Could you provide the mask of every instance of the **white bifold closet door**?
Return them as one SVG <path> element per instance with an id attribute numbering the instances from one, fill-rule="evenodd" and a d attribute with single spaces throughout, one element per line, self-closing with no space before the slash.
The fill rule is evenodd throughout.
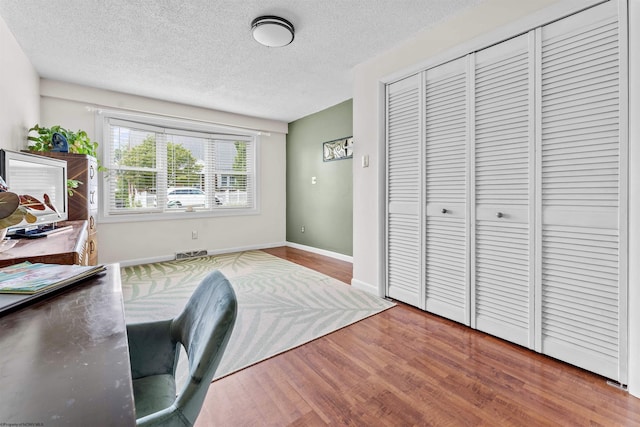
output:
<path id="1" fill-rule="evenodd" d="M 424 308 L 423 298 L 424 292 L 422 282 L 422 246 L 421 207 L 422 193 L 421 180 L 422 110 L 421 77 L 417 75 L 387 86 L 387 180 L 387 240 L 386 244 L 387 248 L 387 295 L 417 307 Z"/>
<path id="2" fill-rule="evenodd" d="M 621 94 L 627 89 L 620 79 L 626 69 L 621 63 L 621 50 L 619 32 L 617 2 L 609 2 L 540 28 L 540 129 L 538 142 L 541 206 L 538 242 L 541 254 L 538 321 L 541 329 L 538 345 L 540 351 L 626 384 L 626 280 L 624 255 L 626 251 L 626 168 L 626 142 L 623 134 L 626 124 Z"/>
<path id="3" fill-rule="evenodd" d="M 426 203 L 425 228 L 425 298 L 426 310 L 464 324 L 470 325 L 469 270 L 469 230 L 467 218 L 468 188 L 468 92 L 467 58 L 464 57 L 428 70 L 424 73 L 425 101 L 425 132 L 424 183 Z"/>
<path id="4" fill-rule="evenodd" d="M 415 306 L 624 383 L 628 381 L 627 330 L 628 93 L 626 20 L 619 24 L 619 16 L 626 17 L 626 1 L 609 1 L 449 62 L 387 86 L 387 295 Z"/>
<path id="5" fill-rule="evenodd" d="M 533 178 L 534 162 L 534 57 L 535 45 L 533 32 L 506 41 L 471 55 L 474 66 L 473 101 L 473 153 L 475 217 L 471 259 L 474 264 L 472 271 L 472 326 L 478 329 L 530 348 L 534 346 L 533 324 L 534 320 L 533 249 L 532 215 L 534 182 Z"/>

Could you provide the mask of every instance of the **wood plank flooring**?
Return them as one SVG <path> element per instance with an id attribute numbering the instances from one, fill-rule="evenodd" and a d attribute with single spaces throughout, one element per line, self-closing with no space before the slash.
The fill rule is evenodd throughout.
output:
<path id="1" fill-rule="evenodd" d="M 348 284 L 351 284 L 352 274 L 352 263 L 343 261 L 333 258 L 302 250 L 284 246 L 274 248 L 264 249 L 263 251 L 275 256 L 285 259 L 289 261 L 315 270 Z"/>
<path id="2" fill-rule="evenodd" d="M 403 304 L 397 306 L 321 338 L 212 383 L 196 426 L 413 426 L 640 426 L 640 400 L 617 388 L 607 384 L 604 378 Z M 289 248 L 276 248 L 265 251 L 350 282 L 352 264 Z"/>

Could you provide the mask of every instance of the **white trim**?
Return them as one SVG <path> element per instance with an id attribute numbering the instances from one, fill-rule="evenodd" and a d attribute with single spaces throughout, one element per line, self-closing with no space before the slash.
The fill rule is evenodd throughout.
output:
<path id="1" fill-rule="evenodd" d="M 529 194 L 528 205 L 529 253 L 529 298 L 528 341 L 527 345 L 529 349 L 536 349 L 536 333 L 541 323 L 537 323 L 536 314 L 536 303 L 541 300 L 536 296 L 536 287 L 538 283 L 537 256 L 539 249 L 537 235 L 537 223 L 538 211 L 541 207 L 542 201 L 537 199 L 538 190 L 537 183 L 537 168 L 541 161 L 537 156 L 537 141 L 536 136 L 539 132 L 536 120 L 539 115 L 537 109 L 540 100 L 537 96 L 537 79 L 538 73 L 539 53 L 537 42 L 540 30 L 536 29 L 528 32 L 529 76 L 529 86 L 528 90 L 529 102 L 529 153 L 528 188 Z"/>
<path id="2" fill-rule="evenodd" d="M 303 250 L 325 256 L 337 259 L 346 262 L 353 263 L 353 257 L 335 252 L 330 251 L 304 245 L 291 242 L 286 242 L 285 246 L 291 247 L 297 249 Z"/>
<path id="3" fill-rule="evenodd" d="M 427 282 L 427 241 L 426 237 L 427 195 L 426 185 L 427 173 L 425 165 L 426 163 L 427 138 L 426 129 L 426 119 L 427 109 L 426 104 L 427 76 L 427 72 L 422 72 L 419 81 L 419 98 L 418 115 L 420 128 L 419 133 L 420 144 L 418 149 L 420 166 L 419 170 L 421 187 L 419 194 L 419 206 L 418 213 L 419 225 L 418 229 L 419 247 L 420 282 L 419 295 L 419 308 L 426 311 L 427 305 L 427 289 L 429 284 Z"/>
<path id="4" fill-rule="evenodd" d="M 634 166 L 640 164 L 640 120 L 629 120 L 629 132 L 628 139 L 629 145 L 628 228 L 628 260 L 635 260 L 627 263 L 628 273 L 628 299 L 627 303 L 628 317 L 628 360 L 629 364 L 628 377 L 628 393 L 640 399 L 640 313 L 638 309 L 640 302 L 640 263 L 636 262 L 640 256 L 640 185 L 640 170 Z M 640 30 L 638 26 L 640 22 L 640 0 L 629 0 L 627 9 L 628 17 L 626 24 L 628 33 L 628 64 L 629 104 L 628 117 L 640 117 Z"/>
<path id="5" fill-rule="evenodd" d="M 534 261 L 534 265 L 532 281 L 534 292 L 534 308 L 533 312 L 534 320 L 534 325 L 542 325 L 542 309 L 541 305 L 542 297 L 542 183 L 542 124 L 541 120 L 542 112 L 542 98 L 541 85 L 536 82 L 542 82 L 542 66 L 541 62 L 542 48 L 542 27 L 535 29 L 535 49 L 534 80 L 536 84 L 534 90 L 534 170 L 533 178 L 534 182 L 534 212 L 532 224 L 534 244 L 534 250 L 532 254 Z M 542 352 L 542 327 L 535 327 L 533 339 L 533 349 L 538 352 Z"/>
<path id="6" fill-rule="evenodd" d="M 253 245 L 215 250 L 207 250 L 207 256 L 226 254 L 246 251 L 257 250 L 286 246 L 286 242 L 277 242 L 275 243 L 257 245 Z M 167 255 L 154 257 L 117 261 L 121 267 L 126 267 L 136 265 L 148 264 L 150 263 L 171 261 L 175 260 L 175 253 L 170 255 Z"/>
<path id="7" fill-rule="evenodd" d="M 380 293 L 379 287 L 375 285 L 364 282 L 354 278 L 352 278 L 351 282 L 351 286 L 356 289 L 375 295 L 379 296 L 384 298 L 385 297 L 384 293 Z"/>
<path id="8" fill-rule="evenodd" d="M 618 383 L 629 384 L 629 312 L 628 308 L 629 294 L 628 266 L 629 262 L 629 219 L 628 215 L 629 207 L 629 171 L 630 167 L 629 158 L 629 102 L 630 96 L 629 87 L 629 45 L 627 0 L 618 0 L 618 7 L 619 55 L 620 85 L 619 90 L 620 126 L 619 145 L 620 143 L 619 198 L 619 295 L 619 375 Z"/>
<path id="9" fill-rule="evenodd" d="M 477 216 L 476 193 L 476 131 L 476 70 L 477 60 L 475 51 L 465 56 L 466 90 L 466 132 L 465 153 L 466 157 L 465 196 L 465 234 L 466 254 L 465 267 L 466 271 L 465 280 L 465 303 L 464 324 L 477 330 L 478 311 L 476 307 L 477 289 L 476 267 L 477 263 L 476 244 Z"/>
<path id="10" fill-rule="evenodd" d="M 239 247 L 214 250 L 207 250 L 207 256 L 218 255 L 245 251 L 267 249 L 285 246 L 306 251 L 352 263 L 353 257 L 325 250 L 290 242 L 275 242 L 258 245 L 252 245 Z M 175 260 L 175 254 L 161 256 L 118 261 L 122 267 L 160 262 L 170 261 Z M 377 286 L 372 293 L 377 294 Z M 368 285 L 368 288 L 372 286 Z"/>
<path id="11" fill-rule="evenodd" d="M 387 86 L 382 82 L 378 82 L 378 111 L 380 115 L 378 121 L 378 130 L 377 157 L 379 161 L 377 177 L 378 193 L 378 200 L 384 201 L 379 204 L 379 229 L 380 243 L 378 253 L 378 284 L 371 293 L 384 297 L 388 294 L 388 278 L 387 276 L 388 254 L 387 250 L 388 246 L 388 192 L 387 188 L 388 176 L 387 163 L 388 165 L 387 152 L 387 131 L 388 127 L 387 96 Z M 355 279 L 351 279 L 353 284 Z"/>

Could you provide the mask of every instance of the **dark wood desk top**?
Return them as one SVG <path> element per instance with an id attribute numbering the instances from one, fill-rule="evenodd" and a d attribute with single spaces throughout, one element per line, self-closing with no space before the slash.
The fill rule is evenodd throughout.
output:
<path id="1" fill-rule="evenodd" d="M 119 264 L 108 265 L 106 273 L 78 284 L 56 295 L 0 317 L 0 406 L 0 423 L 40 423 L 45 426 L 85 426 L 94 425 L 135 426 L 135 414 Z"/>

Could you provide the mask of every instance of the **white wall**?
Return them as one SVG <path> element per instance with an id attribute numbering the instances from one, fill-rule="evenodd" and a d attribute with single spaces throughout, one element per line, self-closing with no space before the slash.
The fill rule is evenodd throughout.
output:
<path id="1" fill-rule="evenodd" d="M 531 0 L 527 1 L 487 0 L 478 6 L 458 15 L 447 22 L 419 34 L 415 37 L 380 56 L 359 65 L 355 68 L 354 102 L 353 107 L 354 165 L 359 164 L 361 156 L 369 155 L 371 165 L 367 168 L 353 167 L 354 216 L 353 273 L 352 284 L 357 287 L 384 295 L 383 263 L 384 259 L 384 136 L 383 93 L 384 83 L 424 68 L 486 46 L 548 21 L 549 16 L 559 17 L 579 10 L 597 2 L 593 0 Z M 629 243 L 629 391 L 640 398 L 640 313 L 637 309 L 640 305 L 640 264 L 636 261 L 640 255 L 640 214 L 640 172 L 631 166 Z M 631 43 L 630 118 L 637 117 L 640 112 L 640 86 L 637 75 L 640 70 L 640 32 L 637 28 L 640 21 L 640 0 L 629 0 Z M 640 121 L 631 119 L 630 140 L 631 149 L 630 164 L 637 164 L 639 160 Z"/>
<path id="2" fill-rule="evenodd" d="M 2 18 L 0 16 L 0 148 L 18 150 L 22 148 L 28 129 L 39 121 L 39 77 L 34 68 L 23 52 Z"/>
<path id="3" fill-rule="evenodd" d="M 259 214 L 245 216 L 115 223 L 98 223 L 98 258 L 100 263 L 120 262 L 126 264 L 168 259 L 177 252 L 204 249 L 214 253 L 284 244 L 286 237 L 286 123 L 254 118 L 103 90 L 43 79 L 41 83 L 41 124 L 45 126 L 59 125 L 74 130 L 83 129 L 95 140 L 100 143 L 102 136 L 96 134 L 96 109 L 103 108 L 142 112 L 202 121 L 264 131 L 269 134 L 260 137 L 260 174 L 261 208 Z M 192 231 L 198 231 L 198 240 L 192 240 Z"/>
<path id="4" fill-rule="evenodd" d="M 629 278 L 629 361 L 629 392 L 635 396 L 640 397 L 640 309 L 640 265 L 637 261 L 640 257 L 640 169 L 636 167 L 629 167 L 630 180 L 629 191 Z M 640 121 L 636 119 L 640 114 L 640 29 L 638 25 L 640 21 L 640 0 L 629 0 L 629 67 L 630 85 L 629 89 L 630 99 L 629 117 L 630 117 L 629 149 L 630 153 L 629 165 L 640 165 Z"/>

